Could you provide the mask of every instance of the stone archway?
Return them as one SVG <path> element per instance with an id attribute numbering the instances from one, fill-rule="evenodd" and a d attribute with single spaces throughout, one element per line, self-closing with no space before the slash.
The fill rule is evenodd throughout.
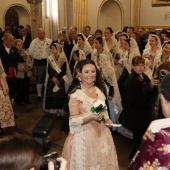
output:
<path id="1" fill-rule="evenodd" d="M 24 7 L 19 5 L 13 5 L 9 7 L 5 13 L 4 16 L 5 25 L 7 25 L 12 26 L 10 27 L 14 29 L 16 28 L 20 25 L 23 25 L 25 28 L 25 25 L 29 24 L 30 26 L 30 14 L 28 10 Z"/>
<path id="2" fill-rule="evenodd" d="M 98 27 L 99 28 L 103 30 L 107 27 L 112 27 L 114 31 L 117 31 L 122 29 L 123 25 L 123 11 L 121 6 L 119 2 L 114 0 L 106 0 L 108 1 L 104 1 L 99 10 L 98 15 L 98 19 L 97 23 Z"/>

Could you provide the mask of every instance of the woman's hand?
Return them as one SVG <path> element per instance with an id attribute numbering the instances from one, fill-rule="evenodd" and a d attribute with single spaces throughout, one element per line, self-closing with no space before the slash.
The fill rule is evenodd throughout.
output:
<path id="1" fill-rule="evenodd" d="M 106 119 L 105 122 L 105 126 L 111 128 L 112 126 L 113 125 L 110 125 L 114 123 L 109 119 Z"/>
<path id="2" fill-rule="evenodd" d="M 58 85 L 59 86 L 60 85 L 60 81 L 55 77 L 51 77 L 53 78 L 50 80 L 54 81 L 52 82 Z"/>
<path id="3" fill-rule="evenodd" d="M 95 121 L 101 121 L 104 114 L 105 113 L 101 112 L 97 115 L 95 115 Z"/>
<path id="4" fill-rule="evenodd" d="M 112 96 L 108 96 L 108 100 L 112 101 L 113 97 Z"/>
<path id="5" fill-rule="evenodd" d="M 151 87 L 155 86 L 159 86 L 158 85 L 160 81 L 158 78 L 159 77 L 153 77 L 151 80 Z"/>
<path id="6" fill-rule="evenodd" d="M 67 170 L 67 162 L 64 158 L 60 157 L 56 159 L 56 160 L 60 162 L 60 166 L 59 170 Z M 48 164 L 48 170 L 54 170 L 54 163 L 50 161 Z"/>
<path id="7" fill-rule="evenodd" d="M 83 124 L 82 125 L 89 123 L 93 121 L 101 121 L 102 120 L 102 116 L 105 114 L 102 112 L 96 115 L 94 114 L 92 114 L 89 116 L 83 119 Z"/>

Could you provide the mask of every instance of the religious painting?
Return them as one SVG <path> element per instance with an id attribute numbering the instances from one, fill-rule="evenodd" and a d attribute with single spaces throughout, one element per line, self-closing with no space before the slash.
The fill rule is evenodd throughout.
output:
<path id="1" fill-rule="evenodd" d="M 153 7 L 164 6 L 170 6 L 170 0 L 152 0 L 152 5 Z"/>

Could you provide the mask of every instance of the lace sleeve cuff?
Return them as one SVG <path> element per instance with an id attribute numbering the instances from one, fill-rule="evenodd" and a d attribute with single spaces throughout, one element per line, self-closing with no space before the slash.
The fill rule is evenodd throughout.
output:
<path id="1" fill-rule="evenodd" d="M 84 126 L 82 126 L 83 121 L 83 117 L 74 117 L 76 118 L 72 118 L 69 120 L 70 132 L 72 134 L 79 132 L 83 130 Z"/>

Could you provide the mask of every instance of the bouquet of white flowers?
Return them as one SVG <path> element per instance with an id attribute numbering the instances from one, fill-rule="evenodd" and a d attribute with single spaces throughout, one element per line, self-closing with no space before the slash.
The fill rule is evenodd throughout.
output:
<path id="1" fill-rule="evenodd" d="M 106 109 L 106 105 L 103 101 L 99 100 L 97 101 L 96 101 L 91 109 L 91 110 L 95 115 L 99 114 L 99 113 L 104 111 Z M 103 115 L 101 120 L 99 122 L 101 123 L 105 123 L 105 119 L 104 115 Z"/>

